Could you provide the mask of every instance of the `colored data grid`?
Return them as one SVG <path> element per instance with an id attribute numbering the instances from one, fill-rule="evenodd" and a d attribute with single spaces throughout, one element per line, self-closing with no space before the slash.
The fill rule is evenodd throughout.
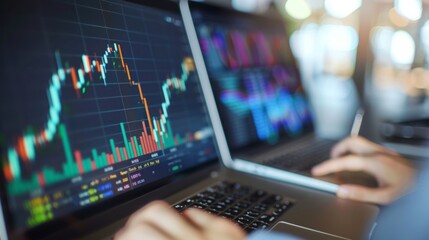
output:
<path id="1" fill-rule="evenodd" d="M 260 141 L 267 142 L 273 144 L 278 142 L 280 135 L 285 134 L 292 136 L 296 136 L 302 133 L 305 127 L 311 120 L 309 108 L 305 98 L 303 89 L 299 78 L 299 74 L 293 62 L 293 58 L 290 53 L 285 32 L 282 26 L 244 17 L 239 19 L 232 16 L 221 19 L 208 13 L 198 12 L 195 16 L 198 35 L 214 90 L 228 142 L 233 149 L 241 147 Z"/>

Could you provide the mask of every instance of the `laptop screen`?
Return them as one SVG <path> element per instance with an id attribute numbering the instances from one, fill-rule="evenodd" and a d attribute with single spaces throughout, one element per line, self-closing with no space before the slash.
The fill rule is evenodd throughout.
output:
<path id="1" fill-rule="evenodd" d="M 2 201 L 3 209 L 12 220 L 10 224 L 13 229 L 29 229 L 52 222 L 77 211 L 87 211 L 98 204 L 137 190 L 217 157 L 211 126 L 178 5 L 172 2 L 143 1 L 139 4 L 115 0 L 80 1 L 52 0 L 4 3 L 1 18 L 1 79 L 0 138 L 3 185 Z"/>
<path id="2" fill-rule="evenodd" d="M 220 113 L 220 117 L 229 146 L 232 151 L 248 148 L 263 143 L 267 145 L 274 144 L 285 138 L 289 139 L 300 136 L 312 125 L 312 120 L 297 68 L 290 48 L 283 19 L 253 15 L 220 8 L 210 7 L 191 1 L 190 6 L 192 16 L 216 101 Z"/>

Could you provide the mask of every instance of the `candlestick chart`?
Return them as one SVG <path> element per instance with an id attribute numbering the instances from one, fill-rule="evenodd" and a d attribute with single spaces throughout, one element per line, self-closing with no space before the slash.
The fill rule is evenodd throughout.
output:
<path id="1" fill-rule="evenodd" d="M 108 46 L 102 56 L 97 59 L 91 59 L 88 55 L 82 54 L 82 68 L 70 67 L 64 68 L 59 51 L 55 53 L 58 70 L 52 74 L 47 92 L 50 100 L 48 119 L 44 127 L 37 133 L 29 132 L 19 137 L 15 145 L 8 148 L 6 163 L 3 168 L 7 181 L 12 182 L 11 190 L 18 193 L 63 180 L 74 176 L 119 162 L 180 144 L 187 140 L 192 140 L 193 136 L 182 137 L 178 135 L 174 135 L 168 118 L 168 108 L 171 104 L 170 100 L 172 91 L 186 91 L 186 83 L 191 72 L 195 70 L 193 60 L 189 57 L 185 58 L 181 64 L 182 71 L 179 77 L 166 78 L 161 87 L 164 100 L 161 105 L 162 110 L 157 117 L 152 117 L 140 83 L 135 82 L 131 77 L 128 64 L 124 60 L 120 44 L 113 43 L 112 47 Z M 148 126 L 142 121 L 143 132 L 138 136 L 127 137 L 123 123 L 120 123 L 124 146 L 116 146 L 113 139 L 109 139 L 111 151 L 98 153 L 96 149 L 92 149 L 92 156 L 84 158 L 79 150 L 72 150 L 65 125 L 60 122 L 61 108 L 61 88 L 65 81 L 70 80 L 76 92 L 76 98 L 84 97 L 86 90 L 97 73 L 104 85 L 107 85 L 106 73 L 109 67 L 110 58 L 115 58 L 119 61 L 124 75 L 130 84 L 139 94 L 141 102 L 145 108 Z M 67 162 L 63 164 L 63 172 L 59 173 L 52 169 L 46 168 L 32 176 L 32 180 L 25 182 L 21 180 L 20 162 L 33 161 L 36 157 L 37 149 L 53 141 L 56 134 L 61 138 Z"/>
<path id="2" fill-rule="evenodd" d="M 85 206 L 128 192 L 215 158 L 216 154 L 210 122 L 187 38 L 179 11 L 163 10 L 115 0 L 76 2 L 50 0 L 33 2 L 24 10 L 17 4 L 11 8 L 18 14 L 5 15 L 4 19 L 15 23 L 4 26 L 2 38 L 1 78 L 0 111 L 3 117 L 0 123 L 0 154 L 2 171 L 8 202 L 16 224 L 22 227 L 32 227 L 71 213 Z"/>

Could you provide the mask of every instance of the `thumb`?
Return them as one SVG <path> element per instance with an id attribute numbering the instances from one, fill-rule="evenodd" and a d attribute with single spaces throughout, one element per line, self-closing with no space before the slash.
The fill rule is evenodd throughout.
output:
<path id="1" fill-rule="evenodd" d="M 341 198 L 348 199 L 365 202 L 368 202 L 385 205 L 390 203 L 392 200 L 390 196 L 389 189 L 387 188 L 371 188 L 358 185 L 350 185 L 346 184 L 344 185 L 340 185 L 337 191 L 337 196 Z"/>

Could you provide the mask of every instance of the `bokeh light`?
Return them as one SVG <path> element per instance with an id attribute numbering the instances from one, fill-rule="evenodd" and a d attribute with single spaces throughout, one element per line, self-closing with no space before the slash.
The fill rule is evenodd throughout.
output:
<path id="1" fill-rule="evenodd" d="M 306 0 L 287 0 L 285 4 L 285 9 L 288 14 L 292 17 L 296 19 L 301 20 L 308 18 L 311 14 L 312 12 L 310 7 Z"/>
<path id="2" fill-rule="evenodd" d="M 409 19 L 409 20 L 416 21 L 420 19 L 422 15 L 422 9 L 423 9 L 421 0 L 395 0 L 394 4 L 395 8 L 395 9 L 398 13 L 399 14 Z"/>
<path id="3" fill-rule="evenodd" d="M 332 16 L 338 18 L 344 18 L 348 16 L 359 8 L 361 7 L 362 1 L 360 0 L 325 0 L 325 8 L 327 13 Z"/>
<path id="4" fill-rule="evenodd" d="M 400 68 L 409 68 L 413 62 L 414 61 L 415 51 L 415 44 L 414 40 L 408 32 L 401 30 L 394 32 L 392 39 L 390 53 L 391 51 L 391 57 L 396 66 Z"/>

